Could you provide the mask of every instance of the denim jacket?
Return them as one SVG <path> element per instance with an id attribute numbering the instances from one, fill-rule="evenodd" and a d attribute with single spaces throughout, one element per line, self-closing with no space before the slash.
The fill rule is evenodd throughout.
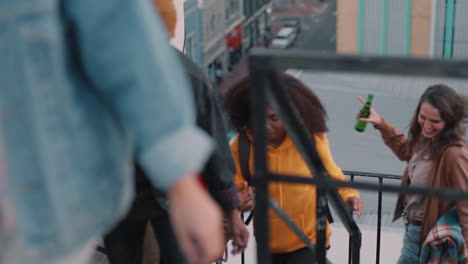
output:
<path id="1" fill-rule="evenodd" d="M 36 261 L 19 263 L 47 263 L 56 256 L 67 254 L 92 237 L 105 233 L 126 213 L 133 197 L 132 162 L 135 158 L 145 170 L 153 184 L 163 189 L 170 187 L 185 173 L 199 171 L 211 150 L 211 141 L 195 125 L 193 98 L 178 57 L 170 47 L 167 34 L 149 0 L 1 0 L 0 5 L 0 119 L 6 157 L 9 191 L 14 203 L 18 234 L 22 244 L 29 249 Z"/>

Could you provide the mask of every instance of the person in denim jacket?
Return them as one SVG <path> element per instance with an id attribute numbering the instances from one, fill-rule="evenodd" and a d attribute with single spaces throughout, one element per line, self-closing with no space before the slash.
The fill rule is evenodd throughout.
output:
<path id="1" fill-rule="evenodd" d="M 211 143 L 207 136 L 195 126 L 193 99 L 179 60 L 168 44 L 167 33 L 147 0 L 126 1 L 122 0 L 5 0 L 0 2 L 0 122 L 5 148 L 9 187 L 7 195 L 12 198 L 16 221 L 17 241 L 6 257 L 4 263 L 55 263 L 59 257 L 69 256 L 112 228 L 126 213 L 133 198 L 133 163 L 134 159 L 146 171 L 152 184 L 169 192 L 171 217 L 183 251 L 193 261 L 207 263 L 221 254 L 223 242 L 221 212 L 198 183 L 195 174 L 200 170 L 211 151 Z M 62 263 L 74 263 L 65 257 Z"/>

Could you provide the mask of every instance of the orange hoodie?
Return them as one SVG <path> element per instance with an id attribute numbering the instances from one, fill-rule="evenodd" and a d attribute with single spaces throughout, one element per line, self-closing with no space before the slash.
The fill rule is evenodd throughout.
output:
<path id="1" fill-rule="evenodd" d="M 316 190 L 315 186 L 307 184 L 296 184 L 281 182 L 273 182 L 269 184 L 269 193 L 279 204 L 282 208 L 313 243 L 316 243 Z M 276 148 L 269 146 L 267 148 L 267 159 L 269 171 L 273 173 L 280 174 L 293 175 L 303 177 L 312 177 L 311 172 L 290 137 L 286 136 L 285 140 Z M 306 246 L 282 220 L 272 209 L 269 209 L 270 241 L 270 246 L 272 253 L 286 253 L 291 252 Z M 315 140 L 318 153 L 328 173 L 333 179 L 347 181 L 340 168 L 334 162 L 330 150 L 328 139 L 325 133 L 313 134 Z M 239 188 L 243 186 L 245 181 L 241 174 L 238 153 L 238 143 L 239 139 L 237 136 L 231 144 L 231 148 L 236 164 L 236 173 L 234 181 Z M 349 188 L 340 188 L 339 192 L 344 201 L 352 196 L 359 197 L 359 191 Z M 254 167 L 253 160 L 253 144 L 251 144 L 251 151 L 249 163 L 251 173 Z M 327 221 L 326 234 L 327 240 L 326 244 L 329 245 L 329 237 L 331 232 Z M 247 134 L 252 142 L 252 136 L 249 130 Z"/>

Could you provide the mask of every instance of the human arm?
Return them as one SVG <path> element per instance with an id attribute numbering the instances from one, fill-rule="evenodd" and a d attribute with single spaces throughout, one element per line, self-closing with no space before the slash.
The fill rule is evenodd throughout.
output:
<path id="1" fill-rule="evenodd" d="M 317 150 L 319 156 L 323 164 L 325 169 L 333 180 L 347 181 L 347 179 L 344 175 L 342 171 L 336 164 L 333 159 L 330 148 L 328 139 L 326 133 L 318 133 L 313 135 Z M 364 209 L 364 205 L 363 201 L 359 198 L 360 196 L 359 192 L 355 189 L 351 188 L 338 188 L 338 192 L 349 208 L 351 210 L 357 212 L 359 217 L 362 215 Z"/>
<path id="2" fill-rule="evenodd" d="M 234 178 L 234 183 L 238 189 L 238 197 L 240 204 L 238 209 L 241 211 L 252 211 L 255 207 L 255 193 L 252 187 L 248 183 L 243 176 L 241 168 L 240 169 L 239 150 L 238 146 L 239 144 L 239 135 L 231 142 L 231 149 L 235 163 L 236 168 L 236 172 Z M 250 165 L 250 159 L 248 164 Z"/>
<path id="3" fill-rule="evenodd" d="M 447 149 L 441 164 L 444 164 L 444 168 L 442 168 L 443 176 L 447 176 L 449 183 L 449 187 L 461 191 L 468 192 L 468 146 L 452 146 Z M 468 201 L 461 200 L 456 202 L 457 212 L 460 224 L 462 228 L 462 233 L 465 241 L 468 241 Z"/>
<path id="4" fill-rule="evenodd" d="M 191 263 L 210 263 L 218 259 L 221 255 L 224 248 L 224 241 L 223 236 L 218 235 L 223 233 L 222 220 L 222 216 L 218 206 L 211 198 L 206 191 L 202 189 L 194 175 L 188 175 L 183 177 L 174 185 L 168 191 L 168 197 L 170 201 L 169 211 L 172 224 L 174 225 L 174 231 L 184 253 Z"/>
<path id="5" fill-rule="evenodd" d="M 233 181 L 235 172 L 235 165 L 229 145 L 225 126 L 225 122 L 219 104 L 217 91 L 213 85 L 205 76 L 198 66 L 190 60 L 183 54 L 179 52 L 186 70 L 190 78 L 197 108 L 197 125 L 213 137 L 216 146 L 214 151 L 202 172 L 202 177 L 212 196 L 217 202 L 224 212 L 224 216 L 227 222 L 232 241 L 233 247 L 232 253 L 237 254 L 243 251 L 247 246 L 249 237 L 249 233 L 241 218 L 237 208 L 239 207 L 238 190 Z"/>
<path id="6" fill-rule="evenodd" d="M 219 104 L 219 94 L 217 90 L 197 65 L 183 53 L 179 52 L 178 53 L 187 72 L 189 77 L 194 95 L 197 112 L 197 125 L 206 132 L 213 138 L 215 144 L 215 148 L 202 172 L 202 177 L 214 199 L 215 199 L 224 211 L 237 208 L 239 204 L 237 197 L 238 190 L 233 181 L 235 170 L 235 165 L 229 145 L 225 123 Z"/>
<path id="7" fill-rule="evenodd" d="M 370 108 L 370 114 L 368 118 L 360 118 L 361 121 L 372 124 L 379 131 L 384 142 L 400 160 L 405 161 L 409 161 L 412 155 L 412 151 L 408 143 L 408 139 L 404 133 L 400 130 L 394 127 L 378 114 L 373 107 Z M 365 105 L 365 100 L 359 96 L 358 98 L 361 103 Z"/>
<path id="8" fill-rule="evenodd" d="M 222 240 L 221 220 L 219 209 L 198 185 L 193 174 L 200 170 L 210 152 L 211 144 L 206 135 L 196 128 L 192 95 L 179 60 L 169 45 L 167 35 L 149 2 L 145 0 L 126 1 L 122 0 L 104 0 L 100 1 L 84 0 L 76 1 L 63 1 L 64 18 L 69 26 L 67 30 L 69 35 L 66 41 L 70 41 L 70 50 L 73 54 L 70 65 L 80 70 L 78 75 L 73 77 L 83 79 L 89 89 L 96 93 L 109 112 L 131 141 L 131 146 L 138 162 L 147 173 L 152 183 L 169 192 L 171 203 L 170 212 L 178 239 L 187 255 L 193 256 L 194 247 L 200 250 L 192 260 L 206 262 L 216 259 L 222 251 L 217 247 L 223 243 L 210 244 Z M 203 223 L 199 226 L 209 226 L 209 235 L 193 229 L 195 223 Z M 210 227 L 206 222 L 207 215 L 214 216 L 209 219 Z"/>
<path id="9" fill-rule="evenodd" d="M 166 189 L 177 181 L 179 177 L 190 172 L 199 171 L 210 153 L 211 146 L 205 133 L 201 132 L 195 125 L 193 97 L 185 74 L 179 60 L 168 42 L 167 34 L 149 1 L 143 0 L 130 1 L 116 0 L 104 0 L 97 3 L 91 0 L 73 1 L 64 1 L 64 8 L 68 22 L 69 41 L 75 41 L 70 46 L 75 47 L 76 59 L 74 63 L 80 65 L 82 77 L 86 79 L 90 87 L 96 91 L 102 101 L 132 140 L 134 153 L 138 162 L 147 173 L 152 182 L 162 189 Z"/>
<path id="10" fill-rule="evenodd" d="M 233 248 L 231 252 L 233 255 L 240 253 L 246 249 L 248 245 L 249 235 L 247 228 L 242 220 L 238 211 L 235 208 L 234 210 L 226 211 L 225 216 L 231 229 L 232 233 L 232 237 L 233 243 L 232 241 Z"/>

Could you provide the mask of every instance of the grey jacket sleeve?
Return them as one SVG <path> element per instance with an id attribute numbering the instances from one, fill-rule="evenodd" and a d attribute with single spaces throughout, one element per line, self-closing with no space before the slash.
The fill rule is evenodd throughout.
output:
<path id="1" fill-rule="evenodd" d="M 220 96 L 217 90 L 200 69 L 197 65 L 180 53 L 185 68 L 189 75 L 195 99 L 197 111 L 197 125 L 214 138 L 215 148 L 202 172 L 202 176 L 212 196 L 216 200 L 223 210 L 231 210 L 236 209 L 239 205 L 237 194 L 238 190 L 233 181 L 235 172 L 235 165 L 229 145 L 225 124 L 225 120 L 219 104 Z"/>

